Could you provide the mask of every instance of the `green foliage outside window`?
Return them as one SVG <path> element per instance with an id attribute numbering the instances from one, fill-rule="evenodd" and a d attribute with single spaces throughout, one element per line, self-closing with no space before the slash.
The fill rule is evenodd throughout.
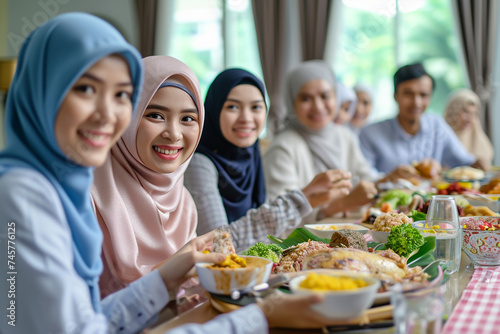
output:
<path id="1" fill-rule="evenodd" d="M 352 8 L 345 6 L 343 16 L 340 41 L 336 55 L 334 68 L 338 77 L 346 84 L 351 86 L 360 80 L 369 84 L 376 90 L 374 120 L 384 119 L 391 117 L 397 113 L 397 107 L 393 99 L 393 76 L 398 67 L 395 57 L 395 49 L 394 16 L 386 16 L 376 13 Z M 450 1 L 436 0 L 423 1 L 423 6 L 411 12 L 400 14 L 400 20 L 399 30 L 400 36 L 399 55 L 400 65 L 417 62 L 422 62 L 426 68 L 434 77 L 436 81 L 436 87 L 428 112 L 443 114 L 449 94 L 455 89 L 466 86 L 465 76 L 461 61 L 461 49 L 455 30 Z"/>

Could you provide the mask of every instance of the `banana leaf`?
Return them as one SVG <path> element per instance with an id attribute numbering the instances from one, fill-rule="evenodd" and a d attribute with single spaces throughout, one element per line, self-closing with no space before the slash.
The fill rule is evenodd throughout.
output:
<path id="1" fill-rule="evenodd" d="M 310 241 L 308 240 L 316 241 L 320 241 L 329 244 L 331 239 L 325 238 L 321 238 L 315 235 L 306 229 L 304 228 L 296 228 L 286 239 L 282 240 L 270 235 L 267 236 L 269 239 L 279 246 L 284 249 L 295 246 L 300 243 Z"/>
<path id="2" fill-rule="evenodd" d="M 407 262 L 408 266 L 412 267 L 419 266 L 423 267 L 429 264 L 435 260 L 433 253 L 436 246 L 435 236 L 428 236 L 424 238 L 424 244 L 419 248 L 418 252 L 409 258 Z"/>

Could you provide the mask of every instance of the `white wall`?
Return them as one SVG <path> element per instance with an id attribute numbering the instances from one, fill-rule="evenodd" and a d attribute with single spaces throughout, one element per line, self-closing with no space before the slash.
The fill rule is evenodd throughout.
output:
<path id="1" fill-rule="evenodd" d="M 52 17 L 62 13 L 78 11 L 94 14 L 107 20 L 117 28 L 131 44 L 138 46 L 138 36 L 137 21 L 135 7 L 135 0 L 8 0 L 8 13 L 7 42 L 7 56 L 17 56 L 21 45 L 28 34 L 37 26 L 43 23 Z"/>

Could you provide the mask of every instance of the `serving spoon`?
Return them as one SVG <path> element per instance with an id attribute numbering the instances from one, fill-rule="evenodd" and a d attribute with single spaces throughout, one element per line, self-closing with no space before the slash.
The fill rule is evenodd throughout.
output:
<path id="1" fill-rule="evenodd" d="M 290 281 L 289 277 L 285 275 L 278 275 L 268 280 L 268 282 L 264 282 L 256 285 L 249 289 L 239 290 L 235 290 L 231 291 L 231 295 L 230 295 L 233 300 L 238 300 L 242 294 L 247 294 L 251 296 L 258 297 L 263 297 L 273 292 L 278 287 Z"/>

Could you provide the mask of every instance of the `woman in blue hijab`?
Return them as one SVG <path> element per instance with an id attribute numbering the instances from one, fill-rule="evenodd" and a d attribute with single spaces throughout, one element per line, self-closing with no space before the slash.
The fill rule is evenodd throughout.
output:
<path id="1" fill-rule="evenodd" d="M 173 292 L 186 280 L 195 262 L 222 262 L 226 255 L 214 253 L 204 255 L 201 250 L 210 249 L 213 233 L 193 239 L 156 270 L 132 283 L 124 289 L 100 301 L 98 281 L 102 269 L 101 254 L 102 234 L 91 206 L 90 191 L 93 169 L 104 162 L 109 151 L 128 125 L 138 101 L 143 78 L 143 66 L 138 52 L 108 23 L 91 15 L 80 13 L 69 13 L 55 17 L 33 31 L 23 44 L 6 106 L 6 148 L 0 154 L 0 242 L 5 252 L 0 267 L 6 277 L 0 280 L 0 304 L 7 317 L 0 321 L 0 333 L 136 333 L 154 323 L 159 312 L 169 302 L 169 290 Z M 321 298 L 287 297 L 281 301 L 271 299 L 219 318 L 204 325 L 195 325 L 177 329 L 172 333 L 234 332 L 234 328 L 241 328 L 250 333 L 264 333 L 269 325 L 282 325 L 288 315 L 280 311 L 265 315 L 263 311 L 280 302 L 292 303 L 298 326 L 320 326 L 328 322 L 310 311 L 305 313 L 300 305 L 317 303 Z"/>
<path id="2" fill-rule="evenodd" d="M 69 13 L 54 18 L 33 31 L 27 38 L 20 51 L 17 70 L 12 82 L 6 106 L 6 147 L 0 154 L 0 242 L 4 246 L 7 258 L 0 265 L 4 273 L 9 273 L 9 280 L 1 279 L 0 288 L 2 309 L 7 310 L 7 319 L 0 322 L 0 333 L 59 333 L 73 331 L 105 332 L 123 327 L 125 332 L 137 332 L 156 318 L 158 312 L 168 300 L 168 293 L 165 287 L 166 276 L 159 271 L 131 285 L 126 293 L 105 300 L 101 305 L 98 282 L 102 270 L 101 253 L 102 234 L 93 211 L 90 198 L 93 168 L 103 163 L 111 147 L 122 134 L 129 122 L 138 100 L 143 79 L 143 67 L 140 55 L 110 24 L 96 17 L 81 13 Z M 134 323 L 126 323 L 126 319 L 142 314 Z"/>
<path id="3" fill-rule="evenodd" d="M 196 202 L 198 213 L 198 234 L 206 233 L 220 226 L 229 224 L 236 249 L 245 248 L 265 239 L 270 234 L 279 236 L 284 232 L 299 225 L 302 219 L 311 210 L 311 206 L 319 205 L 313 198 L 321 193 L 326 201 L 350 189 L 350 181 L 334 183 L 327 180 L 349 179 L 349 174 L 341 171 L 332 171 L 322 174 L 302 191 L 296 190 L 279 197 L 270 203 L 266 203 L 266 192 L 258 138 L 265 125 L 266 114 L 265 91 L 264 86 L 260 80 L 246 70 L 234 68 L 221 72 L 210 85 L 205 101 L 206 118 L 199 146 L 186 172 L 184 182 Z"/>

